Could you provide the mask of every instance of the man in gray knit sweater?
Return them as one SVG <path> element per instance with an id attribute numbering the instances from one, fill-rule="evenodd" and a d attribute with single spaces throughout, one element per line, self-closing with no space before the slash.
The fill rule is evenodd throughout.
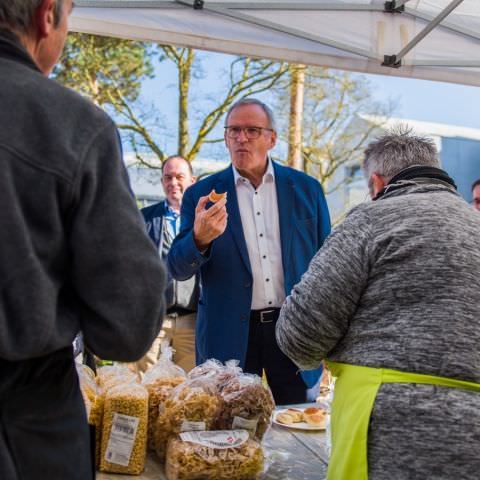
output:
<path id="1" fill-rule="evenodd" d="M 480 250 L 480 216 L 457 194 L 453 181 L 439 167 L 436 149 L 431 141 L 399 131 L 387 135 L 372 143 L 366 150 L 364 168 L 373 202 L 367 202 L 353 209 L 341 225 L 337 227 L 311 262 L 309 269 L 284 303 L 277 326 L 277 340 L 282 350 L 301 368 L 316 368 L 325 358 L 337 377 L 332 413 L 332 453 L 329 466 L 328 479 L 374 480 L 383 479 L 479 479 L 480 465 Z"/>

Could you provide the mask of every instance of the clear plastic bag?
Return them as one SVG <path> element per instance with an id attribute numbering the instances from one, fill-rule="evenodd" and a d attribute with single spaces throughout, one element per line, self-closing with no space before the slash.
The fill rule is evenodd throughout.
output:
<path id="1" fill-rule="evenodd" d="M 214 378 L 215 382 L 220 393 L 226 386 L 232 383 L 236 379 L 243 374 L 242 368 L 238 366 L 240 365 L 238 360 L 230 360 L 225 362 L 225 366 L 215 374 Z"/>
<path id="2" fill-rule="evenodd" d="M 105 399 L 111 389 L 131 384 L 135 386 L 138 382 L 138 376 L 132 372 L 127 366 L 120 364 L 114 364 L 101 367 L 97 369 L 96 381 L 97 381 L 99 396 L 98 394 L 95 414 L 96 418 L 95 423 L 95 445 L 96 465 L 99 469 L 101 460 L 102 437 L 104 428 L 103 424 L 104 408 Z"/>
<path id="3" fill-rule="evenodd" d="M 81 392 L 86 406 L 88 423 L 94 425 L 93 421 L 90 417 L 98 396 L 99 394 L 97 385 L 95 379 L 95 374 L 88 366 L 81 364 L 76 363 L 76 367 L 79 379 L 79 383 Z"/>
<path id="4" fill-rule="evenodd" d="M 95 374 L 87 365 L 77 364 L 77 371 L 79 375 L 80 388 L 86 404 L 88 399 L 87 417 L 89 425 L 93 426 L 95 430 L 95 463 L 97 468 L 99 468 L 101 441 L 102 427 L 104 403 L 104 397 L 102 389 L 98 386 Z"/>
<path id="5" fill-rule="evenodd" d="M 215 448 L 215 446 L 223 442 L 226 434 L 231 437 L 231 431 L 222 432 L 189 432 L 189 436 L 198 433 L 208 433 L 211 441 L 203 442 L 184 441 L 180 436 L 171 437 L 168 444 L 167 455 L 165 469 L 167 480 L 192 480 L 196 479 L 211 480 L 247 480 L 260 478 L 264 470 L 264 455 L 260 443 L 249 438 L 247 434 L 240 445 L 223 448 Z M 219 433 L 219 439 L 214 437 Z"/>
<path id="6" fill-rule="evenodd" d="M 197 378 L 186 381 L 173 389 L 170 396 L 160 407 L 154 434 L 155 450 L 160 460 L 164 460 L 169 437 L 174 434 L 184 431 L 197 430 L 209 430 L 211 429 L 221 407 L 221 400 L 217 393 L 216 385 L 211 378 Z"/>
<path id="7" fill-rule="evenodd" d="M 184 382 L 186 378 L 186 372 L 172 361 L 173 355 L 173 349 L 166 343 L 162 345 L 162 352 L 158 361 L 144 376 L 142 383 L 146 388 L 149 394 L 148 425 L 148 448 L 152 450 L 155 448 L 154 432 L 157 421 L 160 406 L 164 404 L 167 399 L 170 395 L 173 388 Z"/>
<path id="8" fill-rule="evenodd" d="M 207 378 L 211 378 L 216 377 L 219 373 L 224 371 L 225 367 L 221 362 L 215 359 L 209 359 L 201 364 L 196 366 L 188 373 L 187 377 L 190 379 Z"/>
<path id="9" fill-rule="evenodd" d="M 161 353 L 158 360 L 145 374 L 142 381 L 143 385 L 151 384 L 156 380 L 162 378 L 168 379 L 175 378 L 179 378 L 186 379 L 186 374 L 184 370 L 173 362 L 173 355 L 174 351 L 170 345 L 166 342 L 163 342 L 161 346 Z"/>
<path id="10" fill-rule="evenodd" d="M 104 472 L 138 474 L 142 473 L 145 467 L 147 439 L 148 405 L 148 393 L 145 387 L 133 382 L 128 383 L 109 388 L 105 395 L 100 464 L 100 470 Z"/>
<path id="11" fill-rule="evenodd" d="M 219 430 L 237 429 L 237 428 L 249 430 L 254 438 L 261 440 L 270 426 L 275 405 L 273 397 L 269 388 L 264 386 L 260 377 L 256 375 L 236 372 L 238 373 L 231 376 L 218 386 L 223 401 L 221 410 L 215 424 L 215 428 Z"/>
<path id="12" fill-rule="evenodd" d="M 109 388 L 128 383 L 136 382 L 138 383 L 139 379 L 137 375 L 130 370 L 127 366 L 117 364 L 115 365 L 109 365 L 101 367 L 97 369 L 97 382 L 103 393 L 107 392 Z"/>

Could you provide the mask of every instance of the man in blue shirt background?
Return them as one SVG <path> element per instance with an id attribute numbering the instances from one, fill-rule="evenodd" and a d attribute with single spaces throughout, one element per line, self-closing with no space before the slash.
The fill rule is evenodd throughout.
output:
<path id="1" fill-rule="evenodd" d="M 198 280 L 196 276 L 184 281 L 176 281 L 170 275 L 166 293 L 167 311 L 160 333 L 149 351 L 137 364 L 138 369 L 144 372 L 158 360 L 162 342 L 169 342 L 175 351 L 173 361 L 187 371 L 195 366 L 195 324 L 198 296 Z M 148 234 L 157 247 L 161 257 L 165 259 L 172 243 L 180 229 L 180 210 L 184 191 L 196 181 L 190 162 L 180 156 L 171 156 L 165 160 L 162 166 L 162 185 L 166 196 L 165 200 L 140 210 L 144 217 Z"/>

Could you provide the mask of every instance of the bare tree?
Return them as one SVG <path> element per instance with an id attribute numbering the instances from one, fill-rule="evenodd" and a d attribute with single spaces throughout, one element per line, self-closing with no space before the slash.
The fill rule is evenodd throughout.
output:
<path id="1" fill-rule="evenodd" d="M 191 98 L 191 82 L 202 68 L 197 52 L 193 49 L 168 46 L 161 46 L 82 34 L 69 35 L 69 42 L 57 72 L 57 78 L 64 83 L 74 87 L 90 97 L 101 106 L 113 112 L 122 135 L 132 148 L 138 164 L 152 168 L 160 168 L 163 161 L 171 152 L 166 152 L 160 140 L 166 135 L 175 135 L 178 139 L 176 152 L 191 161 L 195 159 L 203 146 L 219 142 L 224 139 L 213 137 L 214 130 L 232 103 L 241 98 L 265 92 L 278 83 L 288 72 L 288 64 L 242 57 L 234 57 L 227 74 L 228 81 L 225 90 L 216 93 L 214 103 L 210 102 L 210 110 L 195 108 Z M 152 62 L 156 56 L 160 62 L 171 61 L 177 69 L 178 91 L 178 112 L 177 131 L 172 134 L 172 129 L 167 127 L 161 112 L 151 104 L 146 106 L 139 98 L 141 80 L 153 76 Z M 105 69 L 103 65 L 109 65 L 114 51 L 121 52 L 114 58 L 118 69 Z M 192 129 L 191 115 L 193 111 L 199 112 L 198 128 Z M 122 57 L 136 59 L 126 68 Z M 130 47 L 134 54 L 128 51 Z"/>
<path id="2" fill-rule="evenodd" d="M 362 76 L 320 67 L 306 67 L 305 73 L 301 151 L 305 171 L 319 179 L 328 194 L 333 192 L 346 182 L 352 181 L 349 175 L 336 175 L 340 169 L 349 165 L 358 164 L 364 148 L 378 125 L 361 120 L 365 114 L 389 117 L 394 107 L 393 103 L 382 104 L 374 100 L 368 81 Z M 292 130 L 298 135 L 299 119 L 282 121 L 281 137 L 288 139 L 294 138 Z M 291 99 L 282 91 L 277 93 L 278 108 L 281 112 Z M 291 82 L 295 85 L 297 69 L 290 74 Z"/>

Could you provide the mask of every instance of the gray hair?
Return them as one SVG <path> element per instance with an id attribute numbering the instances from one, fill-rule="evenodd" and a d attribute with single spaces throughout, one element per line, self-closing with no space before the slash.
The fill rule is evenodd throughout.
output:
<path id="1" fill-rule="evenodd" d="M 366 147 L 363 167 L 365 176 L 368 180 L 374 172 L 384 177 L 387 182 L 401 171 L 409 167 L 416 166 L 424 166 L 439 167 L 438 153 L 434 141 L 428 138 L 416 136 L 411 134 L 411 130 L 405 126 L 400 126 L 372 142 Z"/>
<path id="2" fill-rule="evenodd" d="M 228 119 L 232 111 L 238 107 L 246 105 L 256 105 L 262 108 L 266 115 L 268 120 L 268 127 L 275 131 L 276 131 L 276 124 L 273 112 L 266 104 L 259 100 L 254 98 L 243 98 L 232 104 L 227 113 L 225 119 L 225 126 L 227 126 Z"/>
<path id="3" fill-rule="evenodd" d="M 27 33 L 33 23 L 33 19 L 36 11 L 42 3 L 42 0 L 0 0 L 0 25 L 19 33 Z M 54 13 L 55 27 L 58 26 L 61 17 L 64 0 L 56 0 Z"/>

